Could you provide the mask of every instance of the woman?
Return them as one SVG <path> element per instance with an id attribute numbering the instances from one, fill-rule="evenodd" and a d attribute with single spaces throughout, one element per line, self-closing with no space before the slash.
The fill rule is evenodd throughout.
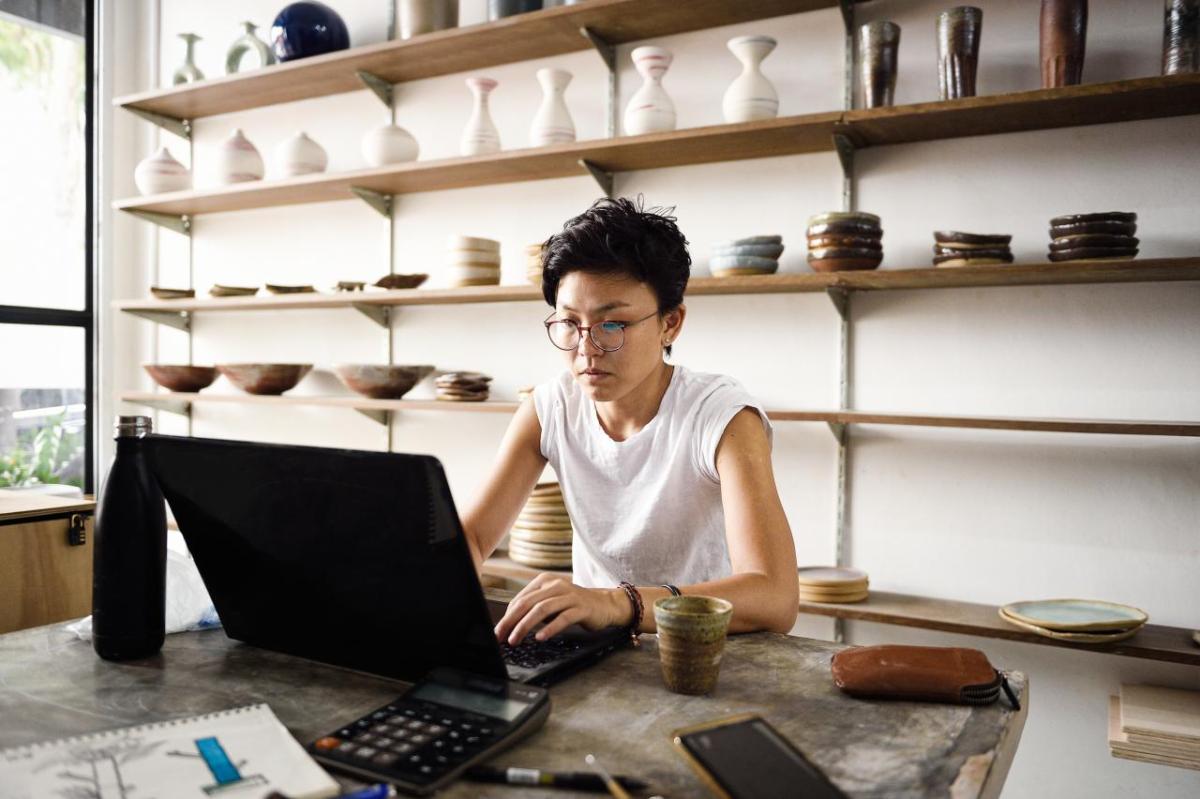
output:
<path id="1" fill-rule="evenodd" d="M 513 600 L 496 629 L 497 638 L 515 645 L 533 631 L 543 641 L 576 622 L 592 630 L 614 625 L 629 626 L 632 634 L 654 631 L 653 601 L 676 592 L 723 597 L 735 605 L 730 631 L 790 631 L 799 610 L 794 543 L 775 485 L 770 456 L 771 427 L 760 404 L 729 377 L 691 372 L 665 360 L 681 331 L 687 311 L 682 302 L 690 271 L 687 243 L 670 216 L 646 210 L 624 199 L 598 201 L 547 241 L 543 256 L 543 294 L 555 311 L 545 322 L 550 342 L 562 351 L 567 372 L 540 387 L 519 408 L 502 443 L 493 472 L 462 522 L 477 565 L 490 555 L 516 519 L 548 461 L 555 468 L 574 527 L 572 580 L 560 574 L 540 573 Z"/>

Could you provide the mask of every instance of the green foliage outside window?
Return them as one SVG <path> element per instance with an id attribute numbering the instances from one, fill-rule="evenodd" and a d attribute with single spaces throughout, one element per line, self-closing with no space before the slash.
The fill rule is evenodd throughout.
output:
<path id="1" fill-rule="evenodd" d="M 42 484 L 58 484 L 65 483 L 82 487 L 82 478 L 78 468 L 74 469 L 83 455 L 83 436 L 81 431 L 67 430 L 64 424 L 65 412 L 47 420 L 47 424 L 35 430 L 21 431 L 16 448 L 7 454 L 0 454 L 0 487 L 23 487 Z M 67 471 L 74 471 L 73 475 L 68 476 Z"/>

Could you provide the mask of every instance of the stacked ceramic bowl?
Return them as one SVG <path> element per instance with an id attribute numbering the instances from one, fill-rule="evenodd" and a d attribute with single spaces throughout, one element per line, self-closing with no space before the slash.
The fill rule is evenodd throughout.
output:
<path id="1" fill-rule="evenodd" d="M 808 566 L 798 568 L 799 592 L 800 602 L 831 603 L 850 603 L 865 600 L 868 595 L 868 578 L 865 572 L 859 570 L 841 567 Z"/>
<path id="2" fill-rule="evenodd" d="M 1069 599 L 1054 599 L 1011 603 L 998 609 L 1000 617 L 1010 624 L 1051 639 L 1076 643 L 1101 644 L 1124 640 L 1136 634 L 1148 622 L 1148 615 L 1139 609 L 1124 605 L 1095 600 Z"/>
<path id="3" fill-rule="evenodd" d="M 1135 237 L 1137 214 L 1130 212 L 1106 212 L 1060 216 L 1050 220 L 1050 231 L 1051 241 L 1048 257 L 1052 262 L 1080 260 L 1119 260 L 1132 259 L 1137 255 L 1139 240 Z"/>
<path id="4" fill-rule="evenodd" d="M 467 236 L 451 236 L 448 241 L 448 282 L 451 287 L 498 285 L 500 281 L 500 242 L 490 239 Z"/>
<path id="5" fill-rule="evenodd" d="M 561 489 L 558 483 L 538 483 L 509 534 L 509 556 L 515 561 L 536 568 L 566 569 L 571 567 L 571 545 L 573 533 L 572 525 L 563 500 Z"/>
<path id="6" fill-rule="evenodd" d="M 542 258 L 543 244 L 539 243 L 537 244 L 527 245 L 525 249 L 526 259 L 526 276 L 529 282 L 536 286 L 541 286 L 543 270 Z"/>
<path id="7" fill-rule="evenodd" d="M 759 235 L 724 242 L 713 247 L 710 260 L 710 272 L 717 277 L 729 277 L 762 274 L 774 274 L 778 269 L 778 260 L 784 249 L 781 235 Z"/>
<path id="8" fill-rule="evenodd" d="M 456 402 L 482 402 L 487 400 L 489 395 L 489 385 L 492 380 L 490 376 L 475 372 L 448 372 L 437 377 L 435 381 L 437 400 Z"/>
<path id="9" fill-rule="evenodd" d="M 882 231 L 879 217 L 873 214 L 858 212 L 832 212 L 814 216 L 809 219 L 807 234 L 809 252 L 808 263 L 813 270 L 820 272 L 876 269 L 882 261 Z"/>
<path id="10" fill-rule="evenodd" d="M 953 267 L 1010 264 L 1013 260 L 1010 245 L 1012 236 L 1007 234 L 979 234 L 956 231 L 934 231 L 935 238 L 933 264 L 938 267 Z"/>

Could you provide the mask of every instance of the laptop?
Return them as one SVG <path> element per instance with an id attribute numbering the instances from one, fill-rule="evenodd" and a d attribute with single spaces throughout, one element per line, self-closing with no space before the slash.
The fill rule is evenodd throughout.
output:
<path id="1" fill-rule="evenodd" d="M 329 664 L 413 682 L 440 665 L 543 686 L 555 682 L 605 656 L 629 639 L 620 627 L 591 633 L 576 625 L 546 643 L 528 639 L 516 648 L 498 644 L 493 629 L 507 605 L 485 599 L 441 464 L 434 456 L 389 453 L 154 435 L 147 438 L 150 464 L 230 638 L 260 647 Z"/>

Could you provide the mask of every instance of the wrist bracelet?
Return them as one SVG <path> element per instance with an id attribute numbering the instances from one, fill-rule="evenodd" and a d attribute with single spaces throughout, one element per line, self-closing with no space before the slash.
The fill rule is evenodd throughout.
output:
<path id="1" fill-rule="evenodd" d="M 623 581 L 619 585 L 625 592 L 630 602 L 632 609 L 632 619 L 628 629 L 630 634 L 631 641 L 633 646 L 640 646 L 639 637 L 644 608 L 641 595 L 637 588 L 629 582 Z"/>
<path id="2" fill-rule="evenodd" d="M 670 592 L 672 596 L 681 596 L 682 594 L 680 589 L 674 585 L 670 584 L 663 584 L 659 587 L 662 587 L 666 589 Z"/>

